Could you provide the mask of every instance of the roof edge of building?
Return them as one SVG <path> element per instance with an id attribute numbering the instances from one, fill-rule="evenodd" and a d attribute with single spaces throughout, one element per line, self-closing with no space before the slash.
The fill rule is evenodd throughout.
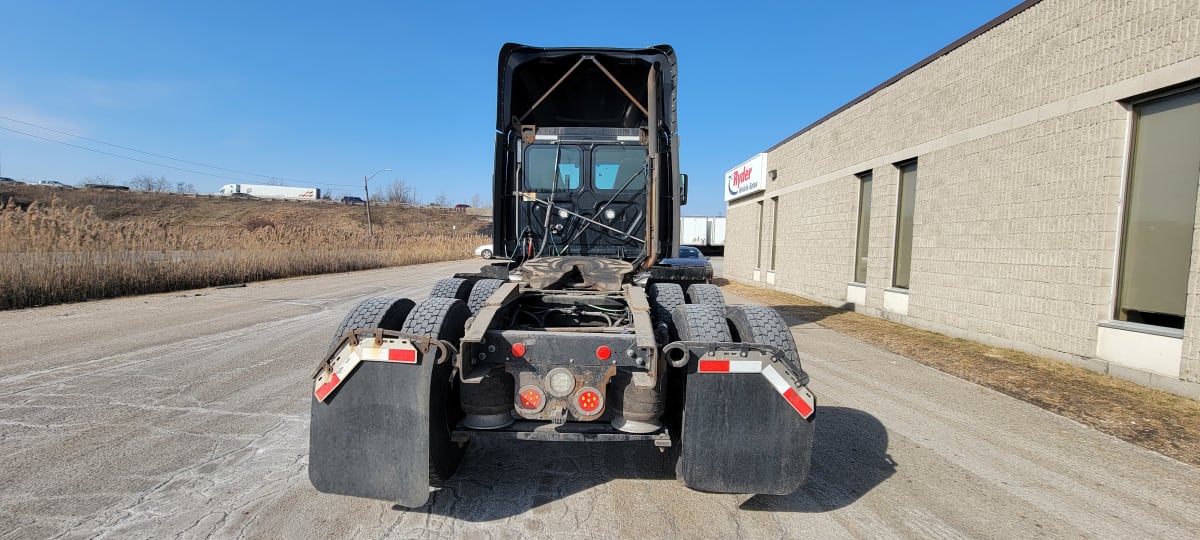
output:
<path id="1" fill-rule="evenodd" d="M 934 61 L 958 48 L 964 44 L 1007 21 L 1018 14 L 1041 2 L 1043 0 L 1026 0 L 913 65 L 842 106 L 791 135 L 764 151 L 771 152 L 866 99 Z"/>

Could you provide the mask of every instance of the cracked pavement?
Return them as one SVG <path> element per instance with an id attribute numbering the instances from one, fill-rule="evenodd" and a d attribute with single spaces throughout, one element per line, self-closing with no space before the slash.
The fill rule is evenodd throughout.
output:
<path id="1" fill-rule="evenodd" d="M 319 494 L 306 480 L 310 372 L 345 312 L 361 298 L 376 295 L 423 297 L 438 278 L 479 268 L 475 260 L 249 284 L 246 288 L 197 290 L 0 313 L 0 451 L 7 470 L 0 480 L 0 536 L 7 538 L 162 537 L 346 537 L 395 538 L 626 537 L 699 538 L 1004 537 L 1064 536 L 1189 538 L 1200 528 L 1200 470 L 812 324 L 792 327 L 820 404 L 812 474 L 806 486 L 788 497 L 695 493 L 673 480 L 673 468 L 653 446 L 625 443 L 472 442 L 458 474 L 422 508 L 408 511 L 383 502 Z"/>

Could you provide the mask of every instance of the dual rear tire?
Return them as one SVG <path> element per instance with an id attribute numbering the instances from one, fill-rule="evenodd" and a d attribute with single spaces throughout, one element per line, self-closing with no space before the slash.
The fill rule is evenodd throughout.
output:
<path id="1" fill-rule="evenodd" d="M 332 347 L 346 331 L 358 328 L 377 328 L 424 336 L 457 344 L 465 332 L 465 325 L 472 312 L 461 299 L 432 296 L 417 303 L 405 298 L 387 297 L 368 298 L 354 307 L 339 326 Z M 430 382 L 428 423 L 429 435 L 429 484 L 438 488 L 457 470 L 464 450 L 451 441 L 451 433 L 463 415 L 460 405 L 458 382 L 452 371 L 453 364 L 449 359 L 433 358 L 432 353 L 421 361 L 440 361 L 434 366 Z M 406 366 L 394 366 L 400 370 Z M 401 400 L 405 396 L 395 396 Z"/>

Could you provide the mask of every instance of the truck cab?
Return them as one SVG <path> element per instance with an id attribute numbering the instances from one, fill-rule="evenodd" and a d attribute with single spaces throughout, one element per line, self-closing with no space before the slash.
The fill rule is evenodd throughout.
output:
<path id="1" fill-rule="evenodd" d="M 495 221 L 494 242 L 496 254 L 517 260 L 554 255 L 592 256 L 621 259 L 647 269 L 662 258 L 673 257 L 677 248 L 680 185 L 677 152 L 679 142 L 675 106 L 676 62 L 674 50 L 666 44 L 645 49 L 546 49 L 508 43 L 500 52 L 494 192 Z"/>

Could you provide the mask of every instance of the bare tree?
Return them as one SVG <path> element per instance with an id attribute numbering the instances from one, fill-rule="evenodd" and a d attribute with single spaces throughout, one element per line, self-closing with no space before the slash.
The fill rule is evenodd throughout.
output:
<path id="1" fill-rule="evenodd" d="M 169 190 L 169 184 L 166 178 L 161 176 L 157 178 L 147 174 L 136 176 L 128 182 L 128 186 L 134 190 L 161 193 Z"/>
<path id="2" fill-rule="evenodd" d="M 176 183 L 176 187 L 175 192 L 183 194 L 195 194 L 196 192 L 193 184 L 181 181 Z"/>
<path id="3" fill-rule="evenodd" d="M 417 197 L 415 188 L 402 179 L 396 179 L 384 188 L 384 195 L 389 202 L 413 205 L 417 204 Z"/>
<path id="4" fill-rule="evenodd" d="M 482 197 L 477 193 L 471 197 L 470 201 L 470 205 L 474 208 L 482 208 Z"/>

